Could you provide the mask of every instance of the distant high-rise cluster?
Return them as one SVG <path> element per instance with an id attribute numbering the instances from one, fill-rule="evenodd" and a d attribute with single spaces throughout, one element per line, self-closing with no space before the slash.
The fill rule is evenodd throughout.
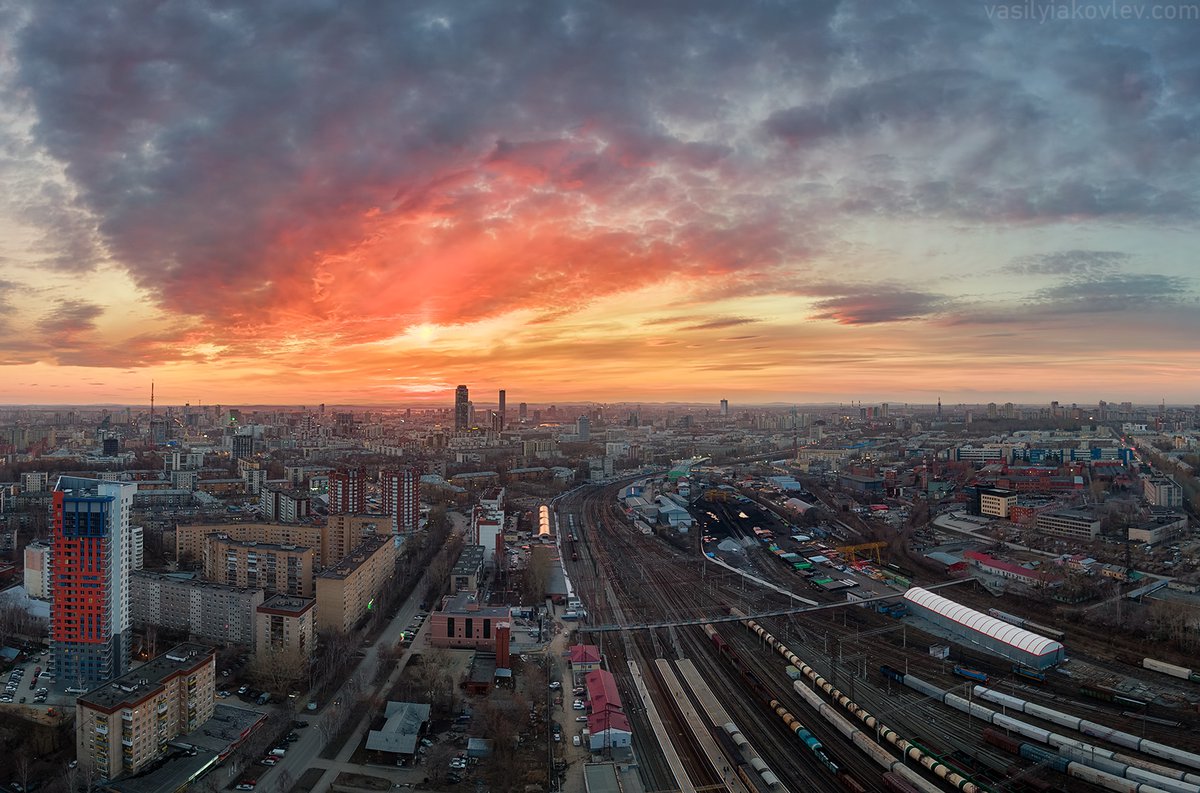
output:
<path id="1" fill-rule="evenodd" d="M 469 394 L 467 385 L 458 385 L 455 391 L 455 411 L 454 416 L 455 420 L 454 431 L 461 432 L 466 431 L 469 427 Z"/>
<path id="2" fill-rule="evenodd" d="M 729 404 L 727 399 L 721 399 L 720 402 L 720 415 L 723 417 L 728 417 L 729 413 Z"/>

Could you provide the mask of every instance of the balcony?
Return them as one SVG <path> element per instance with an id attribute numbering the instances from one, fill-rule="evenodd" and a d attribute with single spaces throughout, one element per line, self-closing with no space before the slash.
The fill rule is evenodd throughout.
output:
<path id="1" fill-rule="evenodd" d="M 98 722 L 95 726 L 95 732 L 101 735 L 106 735 L 109 733 L 109 729 L 107 725 Z"/>
<path id="2" fill-rule="evenodd" d="M 131 712 L 126 711 L 122 713 L 121 717 L 123 721 L 132 722 L 133 716 Z"/>
<path id="3" fill-rule="evenodd" d="M 121 740 L 122 744 L 127 747 L 132 748 L 134 743 L 132 737 L 125 737 L 123 736 Z"/>
<path id="4" fill-rule="evenodd" d="M 165 714 L 169 707 L 168 703 L 164 702 L 159 704 L 156 710 L 157 714 Z"/>

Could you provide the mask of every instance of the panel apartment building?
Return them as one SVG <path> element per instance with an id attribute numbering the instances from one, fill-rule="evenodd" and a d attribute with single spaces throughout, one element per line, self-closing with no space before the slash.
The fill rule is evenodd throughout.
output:
<path id="1" fill-rule="evenodd" d="M 183 580 L 155 572 L 137 571 L 131 576 L 131 617 L 134 625 L 156 625 L 175 630 L 186 631 L 191 635 L 223 644 L 230 643 L 253 647 L 256 635 L 256 610 L 264 601 L 264 589 L 232 586 L 201 580 Z"/>
<path id="2" fill-rule="evenodd" d="M 390 582 L 395 571 L 396 545 L 390 536 L 376 536 L 367 539 L 337 565 L 322 572 L 316 581 L 316 614 L 318 630 L 349 631 L 369 610 Z"/>
<path id="3" fill-rule="evenodd" d="M 204 575 L 209 580 L 235 587 L 262 588 L 271 592 L 308 597 L 314 595 L 314 549 L 306 547 L 269 543 L 241 542 L 222 535 L 212 535 L 208 539 L 205 549 L 204 564 Z"/>
<path id="4" fill-rule="evenodd" d="M 209 646 L 187 643 L 179 645 L 136 669 L 79 697 L 76 702 L 76 731 L 77 757 L 85 772 L 90 770 L 101 782 L 136 773 L 171 751 L 170 741 L 192 731 L 213 717 L 215 698 L 215 650 Z"/>
<path id="5" fill-rule="evenodd" d="M 377 534 L 388 534 L 392 530 L 388 516 L 364 514 L 331 515 L 325 524 L 313 523 L 292 524 L 259 522 L 249 523 L 233 523 L 181 524 L 176 527 L 175 540 L 176 559 L 203 560 L 209 535 L 219 534 L 238 541 L 300 546 L 311 548 L 315 551 L 314 564 L 320 568 L 335 564 L 347 555 L 367 537 Z"/>

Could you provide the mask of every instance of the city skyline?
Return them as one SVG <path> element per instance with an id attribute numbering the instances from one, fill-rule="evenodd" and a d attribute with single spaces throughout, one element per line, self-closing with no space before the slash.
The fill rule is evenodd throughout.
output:
<path id="1" fill-rule="evenodd" d="M 0 74 L 0 334 L 0 404 L 140 404 L 155 380 L 162 403 L 451 405 L 459 383 L 493 402 L 500 388 L 519 401 L 773 404 L 1079 402 L 1108 399 L 1188 405 L 1200 401 L 1200 294 L 1190 253 L 1197 249 L 1198 20 L 1019 20 L 986 3 L 928 0 L 899 9 L 852 2 L 665 6 L 423 3 L 297 10 L 292 3 L 262 2 L 240 8 L 109 3 L 87 7 L 53 0 L 3 5 Z"/>

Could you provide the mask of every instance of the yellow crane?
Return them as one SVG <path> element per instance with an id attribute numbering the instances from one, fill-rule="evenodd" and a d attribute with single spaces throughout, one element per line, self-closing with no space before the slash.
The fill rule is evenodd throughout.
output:
<path id="1" fill-rule="evenodd" d="M 877 564 L 882 564 L 881 554 L 880 550 L 888 546 L 886 542 L 869 543 L 839 547 L 836 550 L 846 556 L 849 562 L 854 562 L 859 552 L 865 551 L 868 558 L 874 558 Z"/>

